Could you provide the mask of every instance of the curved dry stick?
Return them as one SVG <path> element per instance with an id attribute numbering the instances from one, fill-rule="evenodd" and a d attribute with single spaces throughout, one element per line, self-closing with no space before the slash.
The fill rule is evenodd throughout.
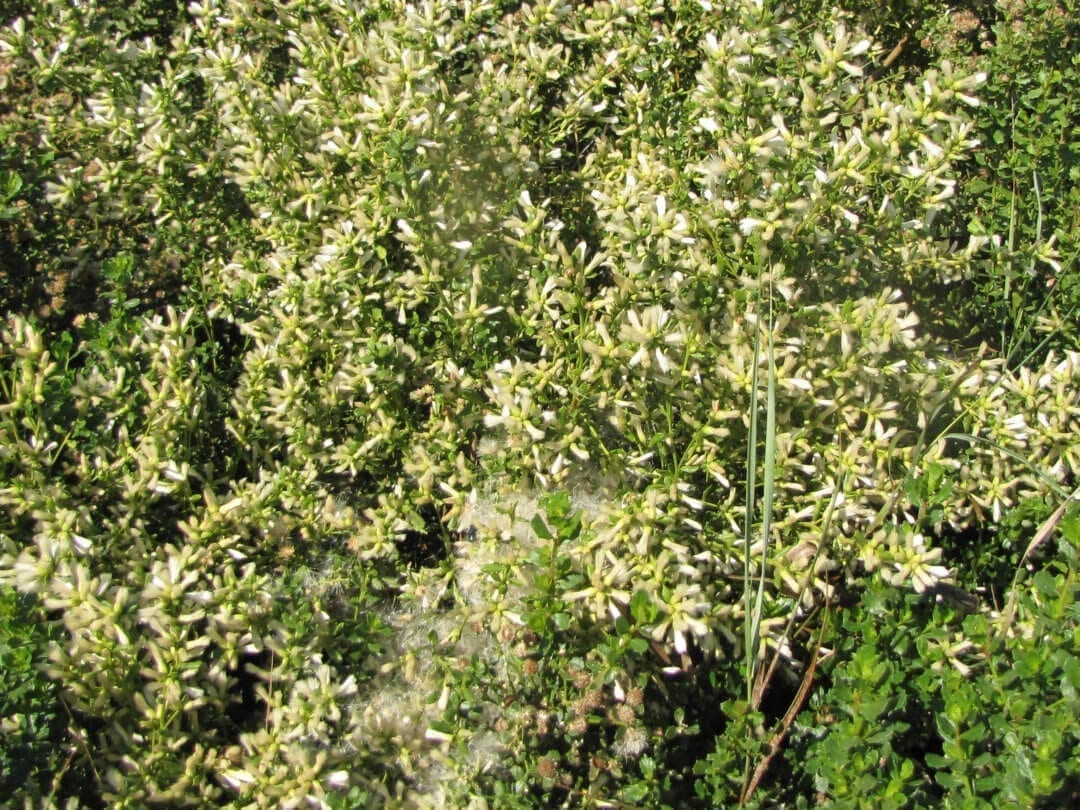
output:
<path id="1" fill-rule="evenodd" d="M 750 799 L 766 774 L 771 763 L 786 738 L 795 719 L 801 710 L 808 696 L 817 666 L 823 658 L 820 653 L 827 622 L 823 622 L 818 634 L 813 653 L 796 694 L 792 700 L 777 729 L 769 739 L 767 752 L 759 761 L 740 795 L 739 806 L 743 807 Z M 828 610 L 828 596 L 825 603 Z"/>
<path id="2" fill-rule="evenodd" d="M 899 41 L 884 59 L 881 65 L 881 69 L 885 69 L 898 59 L 904 48 L 910 38 L 910 34 L 906 33 Z"/>

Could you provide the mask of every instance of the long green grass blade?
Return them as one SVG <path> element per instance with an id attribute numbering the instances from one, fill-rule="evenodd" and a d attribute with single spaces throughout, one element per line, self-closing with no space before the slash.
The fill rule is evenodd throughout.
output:
<path id="1" fill-rule="evenodd" d="M 766 429 L 764 453 L 764 475 L 760 572 L 758 583 L 758 590 L 754 607 L 755 639 L 760 625 L 763 600 L 775 489 L 776 427 L 776 369 L 772 330 L 773 320 L 770 303 L 769 333 L 767 337 L 768 371 L 766 410 Z"/>
<path id="2" fill-rule="evenodd" d="M 751 551 L 753 543 L 753 528 L 756 512 L 757 450 L 758 422 L 758 399 L 757 372 L 761 351 L 761 335 L 759 326 L 755 335 L 750 396 L 750 421 L 747 448 L 745 514 L 743 526 L 744 574 L 744 641 L 745 671 L 748 701 L 752 697 L 754 673 L 756 625 L 752 620 L 753 604 L 751 597 L 752 568 Z"/>
<path id="3" fill-rule="evenodd" d="M 757 319 L 754 345 L 753 374 L 750 396 L 750 421 L 747 454 L 746 495 L 746 509 L 743 532 L 744 548 L 744 608 L 745 672 L 748 700 L 753 700 L 754 684 L 759 663 L 757 657 L 764 602 L 769 542 L 775 487 L 776 432 L 776 369 L 773 331 L 775 322 L 770 287 L 764 344 L 768 365 L 765 408 L 766 418 L 762 465 L 764 476 L 762 492 L 761 555 L 756 568 L 752 559 L 755 534 L 754 525 L 757 514 L 757 499 L 756 495 L 758 460 L 759 410 L 760 398 L 757 381 L 757 373 L 763 348 L 761 318 Z"/>
<path id="4" fill-rule="evenodd" d="M 763 466 L 764 478 L 762 496 L 761 549 L 757 577 L 757 586 L 752 609 L 748 617 L 751 629 L 750 637 L 752 644 L 751 654 L 753 663 L 752 672 L 757 666 L 756 653 L 760 638 L 767 567 L 771 522 L 775 491 L 776 425 L 776 369 L 773 336 L 774 317 L 770 297 L 766 342 L 768 369 L 766 404 L 766 419 Z"/>

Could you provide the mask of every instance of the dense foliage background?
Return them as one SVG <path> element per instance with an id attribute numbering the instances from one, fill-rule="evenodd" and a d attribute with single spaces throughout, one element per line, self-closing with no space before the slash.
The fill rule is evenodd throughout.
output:
<path id="1" fill-rule="evenodd" d="M 1080 206 L 1080 19 L 1071 0 L 963 4 L 698 2 L 154 2 L 0 3 L 0 304 L 4 313 L 0 384 L 0 797 L 30 806 L 811 806 L 1065 806 L 1080 799 L 1077 743 L 1080 414 L 1077 244 Z"/>

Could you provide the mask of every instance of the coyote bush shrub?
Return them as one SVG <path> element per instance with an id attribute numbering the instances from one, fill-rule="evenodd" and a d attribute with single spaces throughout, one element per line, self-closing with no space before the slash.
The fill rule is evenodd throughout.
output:
<path id="1" fill-rule="evenodd" d="M 780 718 L 756 689 L 743 701 L 741 661 L 778 662 L 793 681 L 813 675 L 837 601 L 940 594 L 954 574 L 949 537 L 996 529 L 1019 502 L 1062 502 L 1076 481 L 1079 355 L 1061 348 L 1017 367 L 984 348 L 958 353 L 934 321 L 935 297 L 998 255 L 995 233 L 975 233 L 960 247 L 946 231 L 961 165 L 978 146 L 971 117 L 986 77 L 945 61 L 902 84 L 878 77 L 882 49 L 841 13 L 804 27 L 761 3 L 273 3 L 204 0 L 176 9 L 140 5 L 146 24 L 124 24 L 95 3 L 37 6 L 0 33 L 0 82 L 27 107 L 6 109 L 0 125 L 27 148 L 4 150 L 6 237 L 53 298 L 11 297 L 0 352 L 0 581 L 39 600 L 56 635 L 44 669 L 70 708 L 66 745 L 93 776 L 88 803 L 268 806 L 432 805 L 734 802 L 751 794 L 748 763 L 769 761 L 766 723 Z M 747 505 L 758 402 L 768 402 L 776 505 L 768 517 Z M 950 637 L 960 673 L 1006 654 L 966 626 Z M 949 791 L 962 781 L 959 753 L 945 748 L 919 772 Z M 859 681 L 867 653 L 842 647 L 826 695 Z M 751 555 L 767 575 L 757 617 L 746 616 L 744 563 Z M 1004 638 L 1032 639 L 1021 609 Z M 1053 262 L 1053 244 L 1035 240 L 1031 254 Z M 761 629 L 744 651 L 747 618 Z"/>

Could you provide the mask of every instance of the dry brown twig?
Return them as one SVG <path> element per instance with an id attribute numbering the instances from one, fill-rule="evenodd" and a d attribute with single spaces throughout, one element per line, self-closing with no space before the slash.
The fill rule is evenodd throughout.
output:
<path id="1" fill-rule="evenodd" d="M 818 664 L 830 656 L 832 651 L 822 655 L 822 643 L 828 622 L 824 621 L 819 629 L 811 657 L 796 693 L 788 707 L 778 726 L 769 739 L 766 753 L 759 761 L 750 777 L 745 784 L 738 805 L 742 808 L 751 798 L 767 772 L 773 759 L 780 749 L 809 694 Z M 760 679 L 754 690 L 754 702 L 755 708 L 759 705 L 762 696 L 775 671 L 779 656 L 779 652 L 774 657 L 765 677 Z M 829 602 L 827 594 L 824 609 L 828 612 Z"/>

